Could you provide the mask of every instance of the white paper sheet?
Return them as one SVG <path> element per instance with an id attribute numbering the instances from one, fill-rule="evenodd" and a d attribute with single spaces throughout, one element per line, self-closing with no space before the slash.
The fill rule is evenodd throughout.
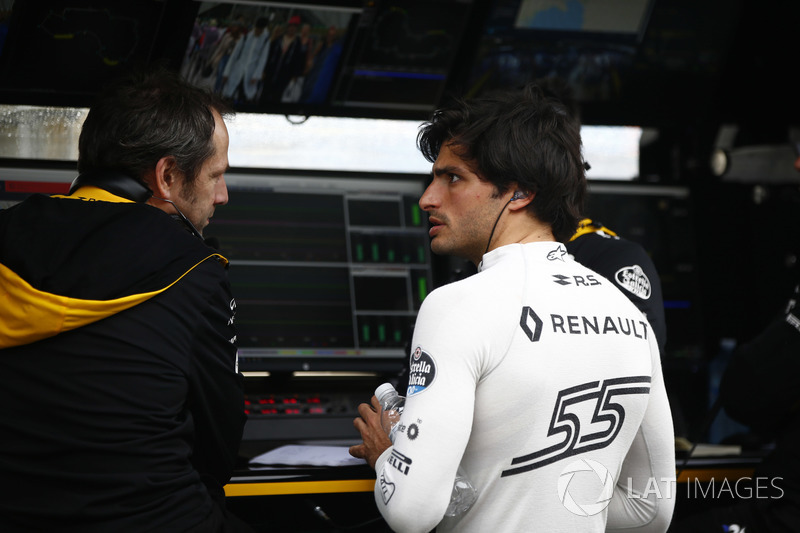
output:
<path id="1" fill-rule="evenodd" d="M 251 459 L 250 464 L 254 466 L 356 466 L 366 464 L 364 460 L 352 457 L 349 453 L 349 447 L 345 446 L 292 445 L 285 445 L 269 451 Z"/>

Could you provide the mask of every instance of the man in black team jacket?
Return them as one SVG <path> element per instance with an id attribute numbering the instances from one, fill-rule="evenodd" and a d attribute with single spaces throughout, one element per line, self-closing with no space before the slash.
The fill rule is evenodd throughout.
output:
<path id="1" fill-rule="evenodd" d="M 645 249 L 638 243 L 619 236 L 599 222 L 585 217 L 579 223 L 577 231 L 565 244 L 568 252 L 577 261 L 602 275 L 616 285 L 646 316 L 657 338 L 659 349 L 663 357 L 667 334 L 660 277 L 652 260 Z M 579 104 L 565 80 L 550 77 L 539 81 L 546 94 L 560 101 L 575 124 L 580 128 L 581 121 Z"/>
<path id="2" fill-rule="evenodd" d="M 586 218 L 581 220 L 577 231 L 566 244 L 567 251 L 579 262 L 599 273 L 611 281 L 645 314 L 657 338 L 660 351 L 663 355 L 666 338 L 666 327 L 660 278 L 653 262 L 643 247 L 637 243 L 621 237 L 598 222 Z"/>
<path id="3" fill-rule="evenodd" d="M 101 532 L 154 531 L 233 531 L 241 523 L 225 511 L 223 486 L 232 474 L 244 423 L 243 396 L 236 358 L 235 306 L 226 272 L 227 260 L 203 242 L 201 234 L 216 206 L 228 202 L 224 174 L 227 169 L 228 132 L 222 117 L 230 112 L 224 104 L 166 71 L 140 73 L 105 89 L 86 117 L 79 144 L 78 176 L 67 196 L 35 195 L 0 214 L 0 530 Z"/>
<path id="4" fill-rule="evenodd" d="M 793 287 L 784 308 L 772 318 L 760 333 L 735 348 L 721 378 L 719 393 L 720 405 L 731 418 L 748 426 L 752 434 L 768 444 L 769 452 L 755 468 L 751 477 L 738 480 L 727 480 L 735 489 L 731 495 L 737 497 L 732 501 L 723 498 L 720 502 L 712 502 L 703 510 L 676 520 L 670 529 L 670 533 L 702 533 L 716 531 L 751 533 L 795 533 L 800 530 L 800 455 L 797 450 L 800 439 L 800 272 L 795 267 L 789 274 Z M 793 164 L 800 172 L 800 153 Z M 796 241 L 791 253 L 796 256 L 798 251 Z M 739 489 L 740 480 L 745 488 Z M 742 308 L 742 314 L 750 311 Z"/>

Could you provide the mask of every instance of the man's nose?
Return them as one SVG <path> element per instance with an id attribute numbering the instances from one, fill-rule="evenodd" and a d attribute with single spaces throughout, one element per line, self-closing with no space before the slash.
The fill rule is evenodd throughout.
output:
<path id="1" fill-rule="evenodd" d="M 440 202 L 438 189 L 435 182 L 430 183 L 420 198 L 419 203 L 420 208 L 425 211 L 428 211 L 436 207 Z"/>
<path id="2" fill-rule="evenodd" d="M 223 176 L 215 186 L 215 192 L 214 205 L 224 205 L 228 203 L 228 192 L 227 187 L 224 176 Z"/>

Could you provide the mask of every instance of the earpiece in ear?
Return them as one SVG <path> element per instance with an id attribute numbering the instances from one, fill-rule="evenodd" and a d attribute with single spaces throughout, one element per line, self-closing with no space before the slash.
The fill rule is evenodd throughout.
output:
<path id="1" fill-rule="evenodd" d="M 527 193 L 526 193 L 522 191 L 518 190 L 516 191 L 515 191 L 511 199 L 512 201 L 522 199 L 528 197 Z"/>

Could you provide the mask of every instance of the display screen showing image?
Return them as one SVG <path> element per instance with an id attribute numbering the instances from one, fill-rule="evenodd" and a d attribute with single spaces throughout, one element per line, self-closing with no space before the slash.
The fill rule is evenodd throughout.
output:
<path id="1" fill-rule="evenodd" d="M 484 32 L 469 82 L 469 91 L 474 94 L 497 88 L 518 86 L 536 79 L 557 78 L 564 81 L 572 89 L 574 98 L 581 103 L 610 101 L 619 98 L 621 89 L 619 81 L 625 78 L 635 59 L 637 50 L 636 44 L 646 24 L 650 0 L 600 2 L 595 0 L 499 0 L 493 9 L 484 27 Z"/>
<path id="2" fill-rule="evenodd" d="M 725 61 L 726 43 L 735 27 L 735 10 L 720 10 L 707 3 L 667 3 L 654 0 L 495 0 L 487 13 L 479 33 L 474 55 L 468 72 L 459 78 L 467 96 L 478 96 L 492 90 L 521 86 L 530 82 L 548 80 L 569 88 L 572 97 L 579 105 L 583 124 L 641 126 L 660 125 L 676 120 L 675 109 L 652 104 L 663 101 L 681 102 L 680 111 L 688 116 L 710 105 L 710 89 L 717 80 Z"/>
<path id="3" fill-rule="evenodd" d="M 274 3 L 201 2 L 181 66 L 181 74 L 195 85 L 208 88 L 226 98 L 240 109 L 267 108 L 276 104 L 325 104 L 339 65 L 347 33 L 353 19 L 360 11 L 357 7 Z"/>
<path id="4" fill-rule="evenodd" d="M 623 33 L 638 34 L 642 29 L 642 23 L 647 12 L 649 0 L 522 0 L 516 15 L 514 26 L 518 28 L 565 31 L 581 31 L 611 33 Z"/>
<path id="5" fill-rule="evenodd" d="M 426 118 L 438 103 L 444 92 L 460 48 L 472 7 L 471 0 L 412 0 L 390 1 L 372 2 L 366 7 L 355 32 L 351 50 L 342 66 L 342 72 L 332 94 L 332 104 L 348 108 L 394 109 L 399 112 L 406 112 Z"/>

